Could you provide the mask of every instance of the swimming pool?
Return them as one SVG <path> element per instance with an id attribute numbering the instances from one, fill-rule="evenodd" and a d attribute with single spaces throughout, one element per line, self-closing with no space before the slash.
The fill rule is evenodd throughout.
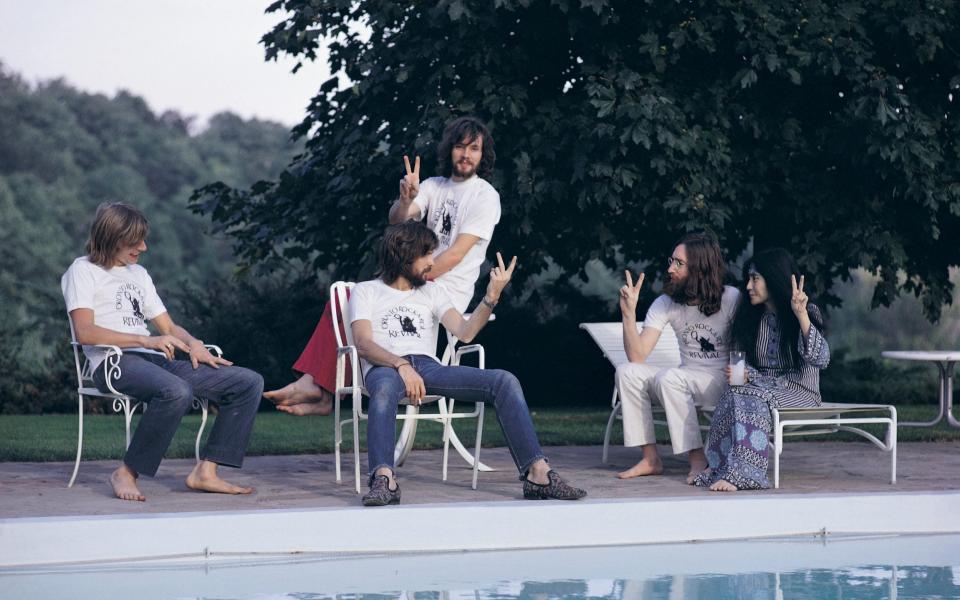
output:
<path id="1" fill-rule="evenodd" d="M 110 568 L 92 567 L 29 568 L 0 571 L 0 599 L 65 598 L 131 599 L 302 600 L 341 597 L 348 598 L 549 599 L 706 598 L 723 600 L 737 598 L 865 599 L 882 598 L 960 598 L 960 534 L 942 535 L 824 536 L 719 542 L 661 544 L 630 546 L 501 551 L 322 556 L 222 558 L 201 563 L 127 564 Z"/>

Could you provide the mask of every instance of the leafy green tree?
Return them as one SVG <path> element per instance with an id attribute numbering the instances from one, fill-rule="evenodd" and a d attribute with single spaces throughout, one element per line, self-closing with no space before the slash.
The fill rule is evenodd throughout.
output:
<path id="1" fill-rule="evenodd" d="M 155 116 L 141 98 L 123 91 L 112 98 L 81 92 L 60 79 L 32 86 L 0 67 L 0 319 L 0 412 L 34 412 L 75 409 L 76 397 L 70 394 L 73 366 L 59 280 L 73 259 L 83 253 L 88 227 L 96 206 L 103 201 L 128 201 L 142 208 L 151 222 L 150 251 L 143 259 L 175 316 L 189 324 L 189 316 L 177 310 L 206 300 L 212 309 L 231 310 L 224 318 L 244 319 L 237 311 L 242 302 L 229 303 L 243 287 L 231 281 L 236 265 L 228 241 L 207 234 L 208 220 L 187 210 L 187 201 L 194 188 L 218 179 L 236 186 L 248 186 L 259 179 L 276 176 L 297 150 L 284 125 L 253 120 L 247 121 L 225 112 L 212 118 L 208 129 L 192 134 L 190 118 L 172 113 Z M 202 337 L 204 330 L 193 328 Z"/>
<path id="2" fill-rule="evenodd" d="M 678 234 L 695 228 L 712 228 L 733 257 L 747 248 L 782 244 L 794 252 L 820 294 L 858 265 L 879 275 L 872 303 L 887 304 L 903 290 L 920 295 L 928 316 L 935 319 L 952 296 L 947 267 L 960 263 L 960 124 L 957 107 L 960 90 L 960 14 L 956 1 L 940 0 L 919 4 L 880 0 L 821 1 L 765 0 L 444 0 L 429 3 L 343 0 L 277 0 L 267 10 L 288 15 L 263 37 L 268 60 L 283 54 L 314 61 L 322 44 L 327 44 L 332 77 L 324 83 L 295 132 L 306 140 L 306 148 L 278 178 L 241 189 L 224 184 L 207 186 L 194 203 L 233 235 L 246 263 L 309 258 L 320 271 L 331 263 L 346 276 L 356 276 L 385 220 L 387 202 L 395 196 L 403 154 L 421 154 L 426 176 L 434 173 L 434 149 L 444 121 L 464 113 L 478 114 L 493 126 L 499 158 L 493 182 L 502 195 L 504 212 L 494 245 L 521 257 L 520 282 L 554 264 L 565 274 L 583 277 L 590 258 L 618 270 L 628 261 L 658 261 Z"/>

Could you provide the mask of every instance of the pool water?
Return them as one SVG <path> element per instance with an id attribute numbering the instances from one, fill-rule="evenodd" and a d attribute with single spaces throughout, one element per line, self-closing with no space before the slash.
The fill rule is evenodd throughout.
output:
<path id="1" fill-rule="evenodd" d="M 384 600 L 398 598 L 430 600 L 587 599 L 853 599 L 960 598 L 960 535 L 946 535 L 784 539 L 614 547 L 362 556 L 215 557 L 201 563 L 127 564 L 105 568 L 97 565 L 0 571 L 0 599 L 92 598 L 111 600 L 115 598 L 198 600 L 305 600 L 339 598 Z"/>

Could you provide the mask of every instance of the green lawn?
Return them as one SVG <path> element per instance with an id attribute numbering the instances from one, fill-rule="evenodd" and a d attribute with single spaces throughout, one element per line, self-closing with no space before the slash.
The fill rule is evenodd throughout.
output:
<path id="1" fill-rule="evenodd" d="M 0 416 L 0 461 L 53 461 L 73 460 L 76 451 L 77 415 L 58 415 L 22 415 Z M 333 452 L 333 417 L 294 417 L 275 412 L 265 412 L 258 415 L 248 453 L 252 455 L 276 455 Z M 543 445 L 601 445 L 608 410 L 578 410 L 549 408 L 533 410 L 535 425 Z M 120 459 L 123 448 L 123 418 L 119 415 L 87 415 L 84 420 L 84 459 Z M 190 414 L 185 419 L 167 455 L 181 458 L 193 456 L 193 437 L 199 426 L 199 414 Z M 900 428 L 898 433 L 899 441 L 931 441 L 960 440 L 960 431 L 941 425 L 934 429 Z M 435 448 L 440 446 L 440 425 L 433 423 L 421 423 L 416 448 Z M 485 447 L 502 446 L 504 441 L 496 420 L 495 411 L 488 410 L 484 428 L 483 443 Z M 903 406 L 898 411 L 900 420 L 930 420 L 936 411 L 930 406 Z M 455 425 L 459 436 L 468 446 L 473 443 L 474 429 L 468 420 Z M 347 427 L 344 433 L 344 450 L 349 451 L 352 446 L 351 429 Z M 622 436 L 619 425 L 614 428 L 613 444 L 621 444 Z M 830 439 L 861 439 L 847 434 L 826 436 Z M 667 432 L 658 427 L 658 439 L 668 441 Z M 365 427 L 361 426 L 361 445 Z"/>

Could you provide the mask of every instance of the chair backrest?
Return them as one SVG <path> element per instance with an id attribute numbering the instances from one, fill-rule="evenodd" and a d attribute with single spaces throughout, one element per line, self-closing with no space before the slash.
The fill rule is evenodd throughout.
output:
<path id="1" fill-rule="evenodd" d="M 73 352 L 77 380 L 79 388 L 95 386 L 92 379 L 92 371 L 91 366 L 86 356 L 82 351 L 82 346 L 77 342 L 75 330 L 72 319 L 68 313 L 67 317 L 70 328 L 71 338 L 71 344 Z"/>
<path id="2" fill-rule="evenodd" d="M 600 348 L 604 355 L 615 367 L 628 361 L 623 345 L 623 337 L 622 322 L 601 322 L 599 323 L 581 323 L 580 327 L 586 331 Z M 679 344 L 674 330 L 668 325 L 662 330 L 660 338 L 650 355 L 645 359 L 645 364 L 663 368 L 672 368 L 680 365 L 680 357 Z M 637 322 L 638 331 L 642 331 L 643 322 Z"/>
<path id="3" fill-rule="evenodd" d="M 337 281 L 331 285 L 330 292 L 330 308 L 333 319 L 334 334 L 337 342 L 338 347 L 353 346 L 354 342 L 352 332 L 349 321 L 349 309 L 348 304 L 349 294 L 355 285 L 355 282 Z"/>

